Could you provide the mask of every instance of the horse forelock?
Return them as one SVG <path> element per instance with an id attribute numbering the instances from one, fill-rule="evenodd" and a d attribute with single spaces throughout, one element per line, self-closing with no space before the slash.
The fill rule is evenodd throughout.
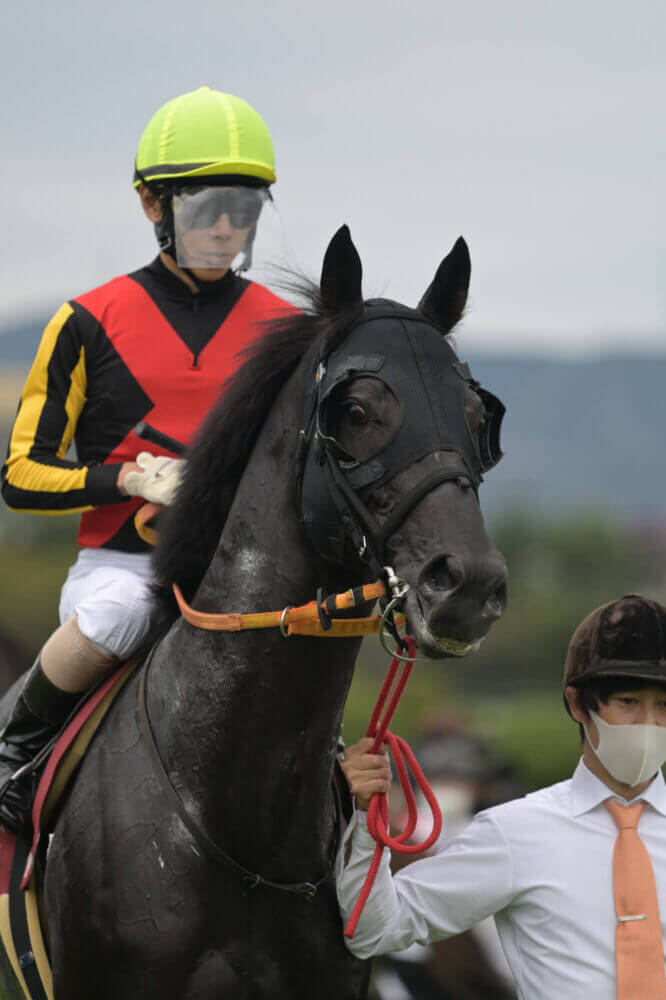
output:
<path id="1" fill-rule="evenodd" d="M 303 279 L 293 278 L 288 281 L 288 289 L 296 293 L 303 304 L 302 310 L 264 323 L 265 334 L 242 353 L 243 363 L 221 387 L 219 399 L 203 422 L 189 450 L 187 472 L 173 504 L 161 517 L 160 540 L 152 559 L 159 584 L 156 594 L 171 618 L 176 617 L 177 609 L 171 594 L 172 583 L 177 582 L 188 601 L 193 597 L 212 559 L 240 481 L 258 436 L 278 395 L 310 346 L 323 337 L 338 337 L 350 324 L 356 309 L 332 314 L 323 307 L 317 287 Z"/>

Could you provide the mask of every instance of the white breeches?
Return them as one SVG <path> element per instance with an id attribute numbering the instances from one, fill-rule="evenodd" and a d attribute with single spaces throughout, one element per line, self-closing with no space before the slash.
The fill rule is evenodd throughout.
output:
<path id="1" fill-rule="evenodd" d="M 125 659 L 133 653 L 145 638 L 158 613 L 150 589 L 154 579 L 150 554 L 134 554 L 101 549 L 87 548 L 80 551 L 77 561 L 70 569 L 62 589 L 59 610 L 61 625 L 76 615 L 80 632 L 98 649 L 110 657 Z"/>

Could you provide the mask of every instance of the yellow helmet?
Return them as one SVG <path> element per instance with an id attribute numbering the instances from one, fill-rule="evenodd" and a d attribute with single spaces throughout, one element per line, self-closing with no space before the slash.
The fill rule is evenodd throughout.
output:
<path id="1" fill-rule="evenodd" d="M 142 134 L 137 150 L 133 185 L 136 189 L 142 182 L 150 186 L 169 186 L 178 181 L 209 183 L 213 180 L 268 186 L 276 180 L 273 144 L 267 126 L 259 114 L 245 100 L 205 86 L 170 100 L 154 114 Z"/>

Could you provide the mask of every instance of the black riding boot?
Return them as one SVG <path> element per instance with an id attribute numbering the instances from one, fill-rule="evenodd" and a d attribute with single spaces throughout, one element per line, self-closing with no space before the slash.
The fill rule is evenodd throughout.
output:
<path id="1" fill-rule="evenodd" d="M 28 674 L 21 692 L 6 726 L 0 735 L 0 824 L 17 834 L 28 825 L 36 784 L 34 773 L 27 773 L 13 782 L 9 780 L 16 771 L 33 760 L 38 753 L 58 731 L 82 696 L 82 693 L 73 694 L 60 690 L 45 676 L 39 656 Z"/>

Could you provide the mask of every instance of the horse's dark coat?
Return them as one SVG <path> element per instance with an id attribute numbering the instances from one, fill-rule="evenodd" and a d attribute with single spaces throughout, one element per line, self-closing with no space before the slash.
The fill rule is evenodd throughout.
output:
<path id="1" fill-rule="evenodd" d="M 262 887 L 251 889 L 236 875 L 209 862 L 172 811 L 137 729 L 135 679 L 128 683 L 94 741 L 59 818 L 46 874 L 46 904 L 57 1000 L 164 1000 L 287 1000 L 361 998 L 367 991 L 368 967 L 345 949 L 333 884 L 324 886 L 312 901 Z M 148 706 L 164 763 L 189 811 L 223 849 L 244 865 L 278 882 L 317 881 L 326 870 L 335 841 L 331 777 L 343 711 L 359 642 L 283 639 L 276 630 L 230 634 L 199 631 L 178 619 L 155 649 L 148 683 Z M 337 334 L 348 319 L 332 315 L 336 288 L 349 306 L 351 285 L 324 273 L 326 305 L 315 318 L 302 316 L 285 325 L 238 377 L 203 430 L 156 563 L 163 578 L 179 580 L 200 610 L 268 610 L 311 600 L 318 586 L 332 592 L 360 582 L 317 558 L 305 540 L 295 511 L 293 474 L 303 389 L 299 359 L 311 334 Z M 470 619 L 478 633 L 490 626 L 484 603 L 492 589 L 481 569 L 484 557 L 496 571 L 497 555 L 487 539 L 474 493 L 446 482 L 422 501 L 391 541 L 393 558 L 428 603 L 437 586 L 428 566 L 456 551 L 461 565 L 474 566 L 464 600 L 457 596 L 462 629 Z M 289 330 L 293 335 L 292 351 L 284 351 Z"/>

